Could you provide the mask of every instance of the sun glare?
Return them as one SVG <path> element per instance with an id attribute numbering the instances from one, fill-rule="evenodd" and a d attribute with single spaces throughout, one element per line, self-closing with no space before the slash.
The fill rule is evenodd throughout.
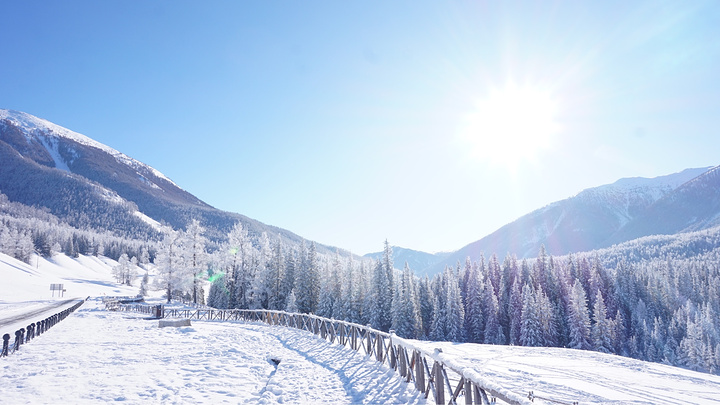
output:
<path id="1" fill-rule="evenodd" d="M 522 163 L 535 161 L 541 152 L 551 147 L 554 137 L 560 128 L 556 121 L 557 106 L 550 93 L 534 87 L 521 87 L 511 84 L 502 89 L 493 90 L 484 98 L 477 100 L 471 112 L 467 117 L 461 132 L 462 138 L 467 145 L 474 159 L 483 159 L 495 166 L 501 166 L 513 171 Z"/>

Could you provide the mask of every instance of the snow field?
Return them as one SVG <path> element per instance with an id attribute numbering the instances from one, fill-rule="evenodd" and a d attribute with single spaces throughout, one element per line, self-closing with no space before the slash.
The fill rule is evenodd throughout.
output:
<path id="1" fill-rule="evenodd" d="M 534 403 L 552 403 L 536 397 L 567 403 L 577 401 L 581 404 L 692 404 L 701 405 L 720 404 L 720 376 L 697 372 L 676 367 L 609 354 L 590 351 L 556 348 L 489 345 L 483 344 L 409 341 L 427 351 L 442 348 L 441 359 L 459 369 L 471 368 L 487 379 L 497 382 L 506 390 L 526 395 L 532 390 L 536 398 Z"/>
<path id="2" fill-rule="evenodd" d="M 1 362 L 0 380 L 4 386 L 0 403 L 67 403 L 84 404 L 118 401 L 130 403 L 166 403 L 351 404 L 426 404 L 424 397 L 398 378 L 393 371 L 349 349 L 323 341 L 310 333 L 288 328 L 256 324 L 203 322 L 194 321 L 191 327 L 159 328 L 156 322 L 135 314 L 104 311 L 100 300 L 90 300 L 72 315 Z M 272 359 L 280 359 L 277 367 Z"/>

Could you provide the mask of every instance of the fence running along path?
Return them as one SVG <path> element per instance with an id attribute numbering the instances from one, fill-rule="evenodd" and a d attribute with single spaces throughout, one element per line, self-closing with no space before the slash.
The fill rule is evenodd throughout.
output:
<path id="1" fill-rule="evenodd" d="M 13 343 L 10 343 L 11 335 L 7 333 L 3 335 L 2 349 L 0 352 L 0 357 L 4 357 L 19 350 L 22 344 L 25 344 L 34 338 L 45 332 L 50 328 L 63 320 L 83 304 L 86 300 L 81 300 L 72 306 L 66 309 L 39 321 L 30 324 L 25 328 L 15 331 L 15 339 Z"/>
<path id="2" fill-rule="evenodd" d="M 498 400 L 503 403 L 515 405 L 532 403 L 535 398 L 541 399 L 530 392 L 527 396 L 519 395 L 503 388 L 491 381 L 485 380 L 476 370 L 457 366 L 438 349 L 431 353 L 395 335 L 392 330 L 388 333 L 357 324 L 325 318 L 309 314 L 290 313 L 270 310 L 258 310 L 178 309 L 166 308 L 144 304 L 111 304 L 110 308 L 122 311 L 131 311 L 152 314 L 158 318 L 175 317 L 207 321 L 230 321 L 263 322 L 268 324 L 295 328 L 310 332 L 329 342 L 343 345 L 368 356 L 396 371 L 406 383 L 410 383 L 428 399 L 431 395 L 436 404 L 460 404 L 473 405 L 495 404 Z M 578 402 L 568 403 L 542 398 L 543 400 L 560 404 L 575 405 Z"/>

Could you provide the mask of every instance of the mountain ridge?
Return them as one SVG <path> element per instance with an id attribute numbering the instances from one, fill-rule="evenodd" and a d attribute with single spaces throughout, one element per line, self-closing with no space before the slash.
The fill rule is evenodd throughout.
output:
<path id="1" fill-rule="evenodd" d="M 30 206 L 45 207 L 60 218 L 79 228 L 90 226 L 123 235 L 137 235 L 143 238 L 159 239 L 157 229 L 149 219 L 176 229 L 184 229 L 192 218 L 197 218 L 207 230 L 207 236 L 213 241 L 223 240 L 238 220 L 255 238 L 265 231 L 272 239 L 278 237 L 293 245 L 300 244 L 303 238 L 290 231 L 249 218 L 241 214 L 222 211 L 211 206 L 180 187 L 167 176 L 155 169 L 91 138 L 24 112 L 0 109 L 0 191 L 10 199 Z M 317 244 L 320 251 L 334 251 L 333 247 Z"/>
<path id="2" fill-rule="evenodd" d="M 445 266 L 455 266 L 458 262 L 463 263 L 467 257 L 477 261 L 481 254 L 487 256 L 493 254 L 503 257 L 507 254 L 515 255 L 519 258 L 534 258 L 542 245 L 548 254 L 559 256 L 564 254 L 595 250 L 637 238 L 656 234 L 685 232 L 709 228 L 720 224 L 720 167 L 687 168 L 680 172 L 652 178 L 634 177 L 622 178 L 612 183 L 585 189 L 566 199 L 554 202 L 526 214 L 478 240 L 445 255 L 427 266 L 414 268 L 418 274 L 433 274 L 442 271 Z M 692 215 L 688 214 L 683 217 L 690 225 L 659 226 L 661 216 L 673 217 L 678 208 L 674 206 L 659 208 L 679 200 L 685 205 L 691 205 L 692 201 L 700 201 L 689 213 L 701 212 L 704 207 L 711 206 L 700 222 L 691 220 Z M 405 250 L 395 258 L 396 262 L 421 263 L 428 260 L 429 253 Z M 676 196 L 689 188 L 702 188 L 708 194 L 699 198 L 697 193 L 681 198 Z M 716 183 L 709 184 L 702 179 L 717 179 Z M 374 257 L 379 253 L 369 253 L 367 257 Z"/>

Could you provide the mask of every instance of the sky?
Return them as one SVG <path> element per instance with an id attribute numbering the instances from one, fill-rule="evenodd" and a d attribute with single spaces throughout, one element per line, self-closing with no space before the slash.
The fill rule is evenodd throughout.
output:
<path id="1" fill-rule="evenodd" d="M 354 1 L 338 2 L 224 1 L 202 2 L 180 1 L 29 1 L 4 1 L 0 31 L 0 107 L 23 111 L 91 137 L 161 171 L 176 183 L 213 206 L 290 230 L 306 238 L 361 254 L 382 250 L 383 243 L 431 252 L 454 251 L 543 206 L 624 177 L 656 177 L 689 168 L 719 165 L 720 141 L 720 3 L 713 1 L 548 1 L 544 2 L 482 1 Z"/>

